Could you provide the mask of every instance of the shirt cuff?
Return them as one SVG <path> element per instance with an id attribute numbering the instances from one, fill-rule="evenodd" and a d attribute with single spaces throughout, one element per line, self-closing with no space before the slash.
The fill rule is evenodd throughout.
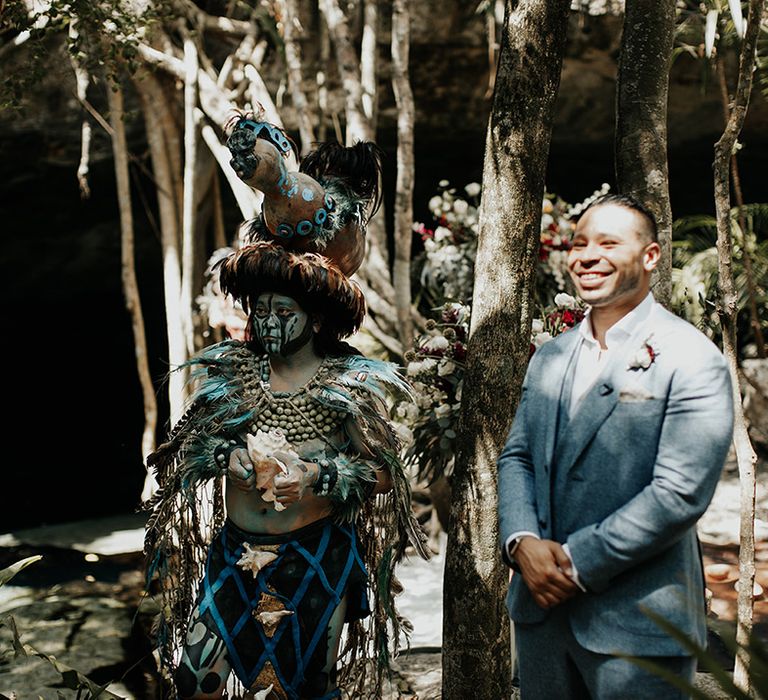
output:
<path id="1" fill-rule="evenodd" d="M 573 559 L 571 555 L 569 547 L 567 543 L 562 545 L 564 551 L 570 560 L 572 573 L 570 577 L 573 581 L 580 589 L 583 592 L 587 592 L 586 588 L 581 582 L 578 575 L 578 572 Z"/>
<path id="2" fill-rule="evenodd" d="M 530 531 L 517 531 L 510 535 L 505 542 L 504 549 L 511 560 L 514 556 L 514 551 L 512 548 L 514 542 L 525 536 L 529 536 L 537 539 L 541 539 L 538 534 Z"/>

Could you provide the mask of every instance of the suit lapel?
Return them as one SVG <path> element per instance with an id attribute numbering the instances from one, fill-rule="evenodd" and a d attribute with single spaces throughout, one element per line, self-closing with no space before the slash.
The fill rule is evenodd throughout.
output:
<path id="1" fill-rule="evenodd" d="M 570 386 L 572 386 L 574 365 L 577 350 L 580 346 L 580 336 L 577 327 L 563 336 L 563 349 L 549 365 L 543 370 L 548 377 L 548 384 L 545 396 L 550 398 L 545 409 L 545 454 L 547 464 L 551 464 L 559 431 L 559 420 L 567 420 L 567 412 L 562 414 L 562 406 L 566 395 L 570 398 Z"/>
<path id="2" fill-rule="evenodd" d="M 653 313 L 632 333 L 619 350 L 608 362 L 594 383 L 579 402 L 567 425 L 567 432 L 560 430 L 554 456 L 558 475 L 565 475 L 570 470 L 602 424 L 607 420 L 617 404 L 622 382 L 632 357 L 636 354 L 643 341 L 647 336 Z M 575 371 L 575 362 L 569 365 L 571 376 Z M 573 382 L 573 375 L 565 381 Z"/>

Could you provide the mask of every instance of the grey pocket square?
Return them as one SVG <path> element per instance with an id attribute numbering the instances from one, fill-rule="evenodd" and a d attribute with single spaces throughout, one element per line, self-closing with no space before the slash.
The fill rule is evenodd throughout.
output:
<path id="1" fill-rule="evenodd" d="M 641 402 L 651 400 L 653 400 L 655 397 L 642 387 L 634 386 L 626 387 L 621 390 L 619 396 L 619 402 L 632 403 Z"/>

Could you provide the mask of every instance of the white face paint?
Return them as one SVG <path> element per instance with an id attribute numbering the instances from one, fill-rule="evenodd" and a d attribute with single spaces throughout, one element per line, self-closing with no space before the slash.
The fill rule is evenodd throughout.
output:
<path id="1" fill-rule="evenodd" d="M 263 293 L 258 297 L 254 310 L 254 330 L 257 337 L 268 354 L 286 356 L 293 354 L 312 340 L 312 325 L 310 317 L 293 298 L 275 293 Z"/>

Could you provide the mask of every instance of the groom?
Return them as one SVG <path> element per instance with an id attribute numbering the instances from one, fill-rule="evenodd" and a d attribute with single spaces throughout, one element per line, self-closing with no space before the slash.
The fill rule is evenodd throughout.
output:
<path id="1" fill-rule="evenodd" d="M 499 461 L 499 517 L 503 559 L 515 570 L 506 603 L 515 626 L 522 700 L 573 699 L 678 698 L 686 695 L 617 655 L 643 656 L 692 681 L 696 661 L 643 612 L 648 609 L 672 623 L 699 645 L 706 645 L 704 589 L 696 523 L 711 500 L 732 437 L 732 402 L 729 375 L 723 356 L 704 335 L 657 304 L 650 293 L 650 277 L 660 258 L 654 217 L 630 196 L 607 195 L 594 202 L 579 219 L 567 263 L 579 296 L 591 307 L 583 323 L 537 350 L 530 362 L 514 424 Z"/>

